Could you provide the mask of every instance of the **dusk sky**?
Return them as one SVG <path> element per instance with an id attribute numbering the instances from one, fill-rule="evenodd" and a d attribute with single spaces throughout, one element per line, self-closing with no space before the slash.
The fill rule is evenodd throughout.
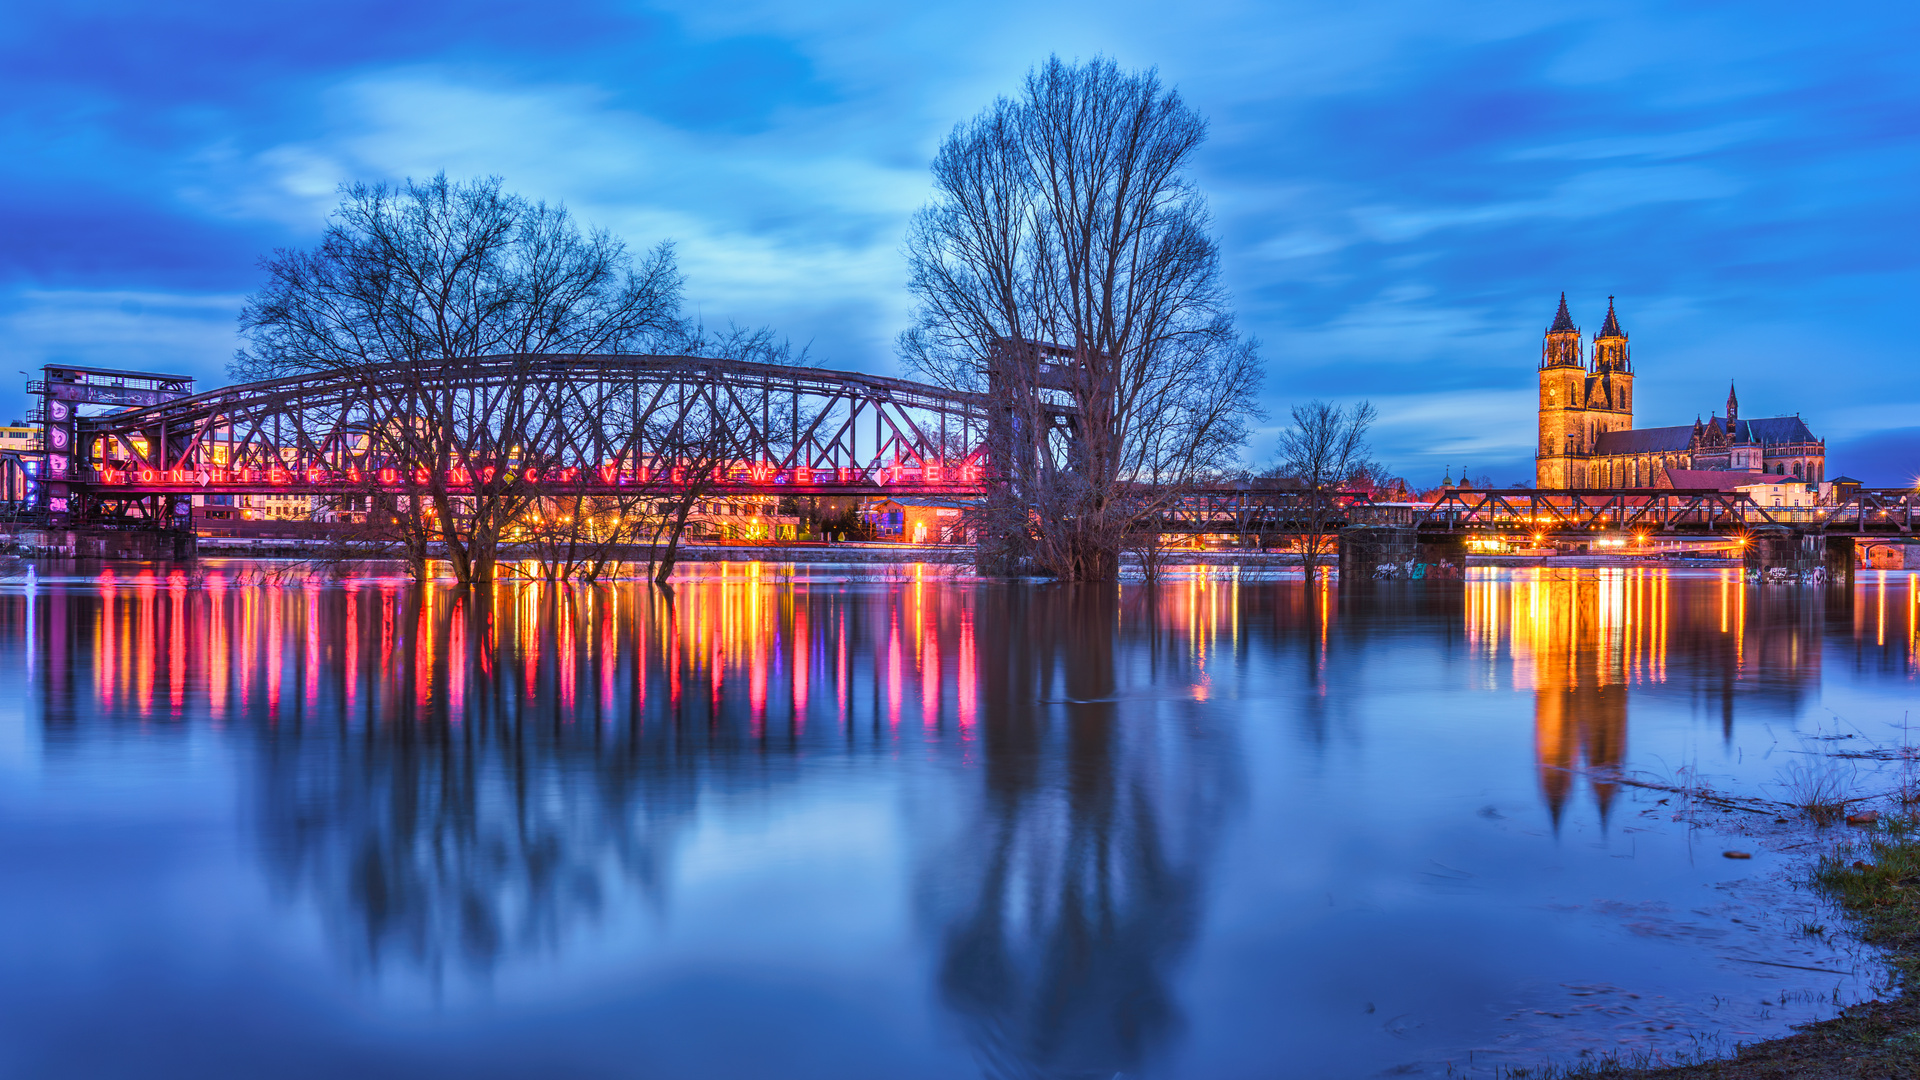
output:
<path id="1" fill-rule="evenodd" d="M 1800 413 L 1829 443 L 1828 474 L 1907 484 L 1920 472 L 1920 377 L 1914 361 L 1920 194 L 1920 6 L 1890 3 L 1408 3 L 1018 4 L 435 2 L 146 3 L 12 4 L 0 26 L 0 338 L 9 352 L 0 421 L 24 414 L 23 372 L 55 360 L 189 373 L 216 387 L 236 344 L 234 317 L 271 248 L 312 244 L 344 181 L 497 174 L 519 194 L 559 202 L 639 247 L 677 242 L 692 316 L 776 328 L 825 366 L 896 372 L 893 337 L 908 322 L 902 242 L 908 216 L 930 196 L 927 165 L 940 139 L 1051 54 L 1156 67 L 1213 126 L 1197 162 L 1244 327 L 1264 342 L 1268 419 L 1247 454 L 1265 463 L 1286 405 L 1312 397 L 1370 398 L 1383 414 L 1375 445 L 1386 464 L 1424 486 L 1462 468 L 1500 483 L 1531 479 L 1538 344 L 1562 290 L 1590 338 L 1615 294 L 1639 374 L 1638 424 L 1682 424 L 1722 407 L 1732 378 L 1747 417 Z"/>

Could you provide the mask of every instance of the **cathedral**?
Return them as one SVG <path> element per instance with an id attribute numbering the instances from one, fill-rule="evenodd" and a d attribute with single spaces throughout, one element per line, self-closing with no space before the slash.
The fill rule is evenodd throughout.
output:
<path id="1" fill-rule="evenodd" d="M 1594 338 L 1590 365 L 1582 355 L 1581 331 L 1572 322 L 1563 292 L 1556 317 L 1546 333 L 1539 370 L 1539 440 L 1536 461 L 1536 486 L 1541 489 L 1598 488 L 1731 488 L 1778 478 L 1813 483 L 1824 480 L 1825 448 L 1798 416 L 1743 419 L 1731 385 L 1724 415 L 1687 425 L 1636 429 L 1633 425 L 1633 368 L 1626 334 L 1621 328 L 1610 296 L 1605 322 Z"/>

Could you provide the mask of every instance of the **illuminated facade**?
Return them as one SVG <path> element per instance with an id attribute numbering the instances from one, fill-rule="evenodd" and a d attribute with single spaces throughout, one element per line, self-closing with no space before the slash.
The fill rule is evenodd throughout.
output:
<path id="1" fill-rule="evenodd" d="M 1627 335 L 1621 328 L 1611 298 L 1603 328 L 1594 336 L 1591 364 L 1582 355 L 1581 333 L 1572 321 L 1563 293 L 1554 321 L 1546 332 L 1539 369 L 1539 415 L 1535 486 L 1544 489 L 1641 487 L 1654 488 L 1715 487 L 1725 489 L 1755 483 L 1764 475 L 1816 484 L 1824 479 L 1824 440 L 1817 439 L 1798 416 L 1740 419 L 1737 398 L 1730 386 L 1725 418 L 1716 415 L 1688 426 L 1634 429 L 1634 375 Z"/>

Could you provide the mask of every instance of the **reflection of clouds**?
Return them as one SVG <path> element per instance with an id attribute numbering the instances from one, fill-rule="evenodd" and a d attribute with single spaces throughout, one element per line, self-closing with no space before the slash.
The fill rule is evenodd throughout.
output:
<path id="1" fill-rule="evenodd" d="M 211 610 L 209 678 L 219 710 L 246 722 L 259 742 L 254 796 L 268 869 L 284 891 L 315 907 L 339 947 L 358 964 L 425 975 L 487 974 L 513 959 L 555 951 L 572 932 L 640 902 L 664 909 L 679 850 L 711 790 L 767 788 L 795 776 L 798 758 L 864 752 L 910 740 L 944 744 L 973 738 L 973 643 L 961 592 L 917 580 L 863 593 L 762 577 L 758 566 L 697 568 L 671 602 L 645 587 L 501 586 L 476 598 L 459 589 L 392 586 L 338 590 L 232 589 Z"/>
<path id="2" fill-rule="evenodd" d="M 1025 594 L 983 593 L 978 617 L 981 666 L 980 789 L 971 796 L 960 837 L 946 850 L 929 854 L 921 875 L 925 908 L 941 950 L 939 993 L 958 1017 L 989 1074 L 996 1077 L 1109 1077 L 1148 1065 L 1182 1026 L 1171 982 L 1196 932 L 1207 873 L 1232 788 L 1227 754 L 1208 741 L 1222 737 L 1179 692 L 1194 679 L 1174 635 L 1155 628 L 1156 610 L 1130 611 L 1119 632 L 1111 590 L 1059 588 Z"/>

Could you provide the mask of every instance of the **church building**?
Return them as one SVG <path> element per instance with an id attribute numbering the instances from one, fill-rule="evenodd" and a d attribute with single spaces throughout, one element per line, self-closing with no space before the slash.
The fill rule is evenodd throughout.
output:
<path id="1" fill-rule="evenodd" d="M 1536 461 L 1536 487 L 1542 489 L 1646 487 L 1732 489 L 1773 475 L 1815 484 L 1824 479 L 1825 448 L 1798 416 L 1741 419 L 1736 396 L 1730 386 L 1725 418 L 1716 415 L 1688 426 L 1633 428 L 1633 371 L 1627 335 L 1621 328 L 1610 296 L 1605 323 L 1593 339 L 1591 365 L 1582 356 L 1581 332 L 1572 322 L 1563 292 L 1556 317 L 1546 333 L 1539 370 L 1539 440 Z"/>

